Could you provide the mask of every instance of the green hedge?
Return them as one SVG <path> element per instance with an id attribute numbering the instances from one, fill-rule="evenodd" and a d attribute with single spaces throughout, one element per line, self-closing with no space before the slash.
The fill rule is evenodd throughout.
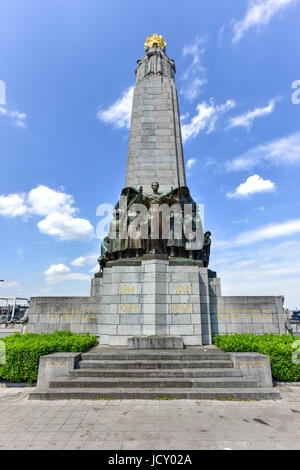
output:
<path id="1" fill-rule="evenodd" d="M 84 335 L 75 334 L 69 331 L 57 331 L 52 334 L 33 334 L 29 333 L 25 334 L 16 333 L 1 339 L 5 342 L 6 352 L 6 359 L 5 364 L 0 364 L 0 379 L 16 383 L 25 382 L 33 383 L 37 381 L 39 358 L 44 355 L 57 352 L 83 352 L 97 344 L 97 338 L 88 333 Z"/>
<path id="2" fill-rule="evenodd" d="M 300 345 L 299 336 L 298 338 L 292 335 L 285 334 L 281 335 L 271 334 L 258 335 L 250 334 L 236 334 L 232 335 L 218 335 L 214 337 L 214 344 L 229 352 L 258 352 L 269 356 L 270 360 L 273 377 L 280 381 L 296 382 L 300 380 L 300 364 L 294 364 L 292 361 L 293 354 L 300 359 Z M 298 340 L 298 345 L 294 343 Z"/>

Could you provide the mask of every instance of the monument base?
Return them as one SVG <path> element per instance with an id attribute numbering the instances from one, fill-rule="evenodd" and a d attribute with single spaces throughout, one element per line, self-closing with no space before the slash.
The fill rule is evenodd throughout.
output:
<path id="1" fill-rule="evenodd" d="M 137 336 L 128 338 L 128 349 L 184 349 L 184 344 L 181 336 Z"/>
<path id="2" fill-rule="evenodd" d="M 101 273 L 97 273 L 92 280 L 90 297 L 41 297 L 31 298 L 28 314 L 29 320 L 23 328 L 23 332 L 50 333 L 56 330 L 70 330 L 77 333 L 89 332 L 98 336 L 100 344 L 112 346 L 127 346 L 128 339 L 133 336 L 180 336 L 185 346 L 212 345 L 213 336 L 219 334 L 250 333 L 258 334 L 271 333 L 281 334 L 286 332 L 284 320 L 283 296 L 245 297 L 222 297 L 220 280 L 212 270 L 202 267 L 198 261 L 175 258 L 168 259 L 164 254 L 140 259 L 119 260 L 108 264 Z"/>
<path id="3" fill-rule="evenodd" d="M 209 294 L 208 269 L 199 267 L 198 262 L 182 263 L 178 259 L 178 264 L 174 266 L 174 258 L 171 262 L 165 255 L 159 256 L 148 256 L 140 260 L 124 260 L 108 263 L 108 267 L 104 268 L 103 275 L 92 280 L 91 296 L 101 295 L 101 311 L 100 344 L 107 344 L 113 346 L 126 346 L 129 336 L 148 335 L 181 336 L 185 345 L 199 345 L 211 343 L 211 336 L 209 314 Z"/>

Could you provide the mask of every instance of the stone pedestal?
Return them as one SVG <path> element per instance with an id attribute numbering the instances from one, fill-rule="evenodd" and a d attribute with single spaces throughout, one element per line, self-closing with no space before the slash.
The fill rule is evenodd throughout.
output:
<path id="1" fill-rule="evenodd" d="M 160 259 L 149 256 L 148 259 L 112 262 L 104 270 L 102 276 L 94 279 L 92 283 L 91 296 L 101 295 L 100 316 L 99 320 L 100 344 L 125 346 L 129 337 L 139 335 L 180 335 L 185 345 L 199 345 L 211 343 L 211 337 L 209 311 L 210 293 L 208 277 L 208 269 L 199 266 L 194 262 L 176 260 L 170 261 L 164 255 Z"/>

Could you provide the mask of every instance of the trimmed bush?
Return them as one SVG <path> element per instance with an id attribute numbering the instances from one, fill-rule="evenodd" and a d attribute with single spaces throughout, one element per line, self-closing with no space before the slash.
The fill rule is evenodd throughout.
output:
<path id="1" fill-rule="evenodd" d="M 84 352 L 97 344 L 97 337 L 88 333 L 84 335 L 75 334 L 70 331 L 57 331 L 52 334 L 33 334 L 29 333 L 25 334 L 16 333 L 1 339 L 5 342 L 6 352 L 6 360 L 5 364 L 0 364 L 0 379 L 16 383 L 25 382 L 32 383 L 37 381 L 39 360 L 40 356 L 57 352 Z"/>
<path id="2" fill-rule="evenodd" d="M 214 344 L 228 352 L 256 352 L 267 355 L 270 357 L 271 368 L 273 377 L 278 380 L 281 381 L 295 382 L 300 380 L 300 364 L 294 364 L 292 360 L 293 354 L 300 359 L 300 339 L 292 335 L 285 334 L 281 335 L 271 334 L 258 335 L 250 334 L 235 334 L 233 335 L 218 335 L 214 337 Z M 294 343 L 298 340 L 298 347 Z"/>

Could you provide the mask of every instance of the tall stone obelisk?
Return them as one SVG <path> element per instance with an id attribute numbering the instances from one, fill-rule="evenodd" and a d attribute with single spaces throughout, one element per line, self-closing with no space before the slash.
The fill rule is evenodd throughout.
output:
<path id="1" fill-rule="evenodd" d="M 123 213 L 118 201 L 116 206 L 112 225 L 115 229 L 115 236 L 111 236 L 114 230 L 103 240 L 99 260 L 100 270 L 92 280 L 90 297 L 31 297 L 27 324 L 23 330 L 32 333 L 48 333 L 58 330 L 70 330 L 77 333 L 89 332 L 98 336 L 101 345 L 126 346 L 132 336 L 149 336 L 151 342 L 154 336 L 180 336 L 186 346 L 211 344 L 214 334 L 251 333 L 284 333 L 283 297 L 262 296 L 256 297 L 223 297 L 221 293 L 221 282 L 216 273 L 208 269 L 210 249 L 210 232 L 206 232 L 201 250 L 189 247 L 186 236 L 175 237 L 175 223 L 179 214 L 180 223 L 185 227 L 186 220 L 195 223 L 197 229 L 197 208 L 186 186 L 177 95 L 174 79 L 175 64 L 165 53 L 166 45 L 162 37 L 155 34 L 147 38 L 144 57 L 138 61 L 136 86 L 134 93 L 126 181 L 126 187 L 122 188 L 121 195 L 125 196 L 126 208 L 125 214 L 126 226 L 133 222 L 134 213 L 142 213 L 142 204 L 146 209 L 147 225 L 150 230 L 146 239 L 141 236 L 141 230 L 137 230 L 138 237 L 133 237 L 134 232 L 128 231 L 126 238 L 120 237 L 120 217 Z M 153 235 L 151 223 L 155 206 L 169 208 L 169 220 L 171 229 L 168 237 Z M 190 215 L 185 213 L 186 205 L 192 208 Z M 175 209 L 176 204 L 180 209 L 180 214 Z"/>
<path id="2" fill-rule="evenodd" d="M 170 191 L 171 187 L 181 187 L 186 185 L 178 101 L 175 83 L 175 65 L 173 60 L 168 57 L 165 51 L 166 45 L 162 37 L 155 34 L 151 37 L 148 37 L 145 46 L 145 54 L 142 59 L 138 61 L 136 72 L 136 85 L 134 91 L 127 164 L 126 185 L 136 187 L 142 186 L 146 192 L 151 192 L 151 185 L 154 181 L 158 181 L 162 192 Z"/>

